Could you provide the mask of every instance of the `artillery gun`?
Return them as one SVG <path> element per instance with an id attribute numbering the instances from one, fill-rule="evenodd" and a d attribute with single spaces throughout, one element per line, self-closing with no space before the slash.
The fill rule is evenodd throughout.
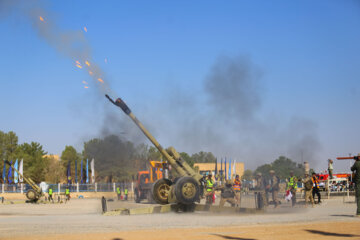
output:
<path id="1" fill-rule="evenodd" d="M 5 163 L 9 165 L 14 171 L 16 171 L 19 176 L 21 176 L 26 183 L 29 184 L 32 189 L 27 190 L 26 195 L 26 196 L 30 203 L 31 202 L 35 202 L 35 203 L 44 195 L 40 187 L 36 185 L 34 181 L 30 178 L 25 177 L 25 176 L 18 171 L 10 162 L 6 160 Z"/>
<path id="2" fill-rule="evenodd" d="M 125 114 L 129 116 L 132 120 L 159 151 L 171 167 L 170 171 L 172 179 L 163 178 L 156 181 L 153 185 L 152 192 L 154 200 L 159 204 L 178 203 L 186 205 L 191 205 L 200 200 L 200 197 L 204 190 L 203 176 L 198 173 L 193 169 L 183 160 L 178 152 L 172 147 L 164 149 L 135 116 L 126 104 L 121 98 L 117 98 L 115 101 L 107 95 L 105 95 L 109 100 L 112 103 L 122 109 Z"/>

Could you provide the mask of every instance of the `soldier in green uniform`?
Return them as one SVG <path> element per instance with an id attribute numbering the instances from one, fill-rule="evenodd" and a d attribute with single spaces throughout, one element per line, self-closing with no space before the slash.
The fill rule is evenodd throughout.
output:
<path id="1" fill-rule="evenodd" d="M 351 170 L 354 174 L 353 181 L 355 184 L 355 194 L 357 206 L 357 210 L 356 215 L 358 217 L 360 217 L 360 154 L 357 155 L 359 156 L 354 157 L 356 161 L 352 167 L 351 166 Z"/>
<path id="2" fill-rule="evenodd" d="M 312 193 L 313 186 L 313 182 L 311 177 L 310 177 L 308 173 L 305 173 L 305 177 L 306 178 L 302 179 L 302 183 L 304 183 L 305 197 L 305 206 L 307 206 L 308 199 L 312 204 L 312 207 L 314 207 L 314 201 Z"/>
<path id="3" fill-rule="evenodd" d="M 290 191 L 292 195 L 292 199 L 291 197 L 292 202 L 292 206 L 294 207 L 296 203 L 296 198 L 297 182 L 298 181 L 296 177 L 295 175 L 294 177 L 294 171 L 290 171 L 290 177 L 287 185 L 287 189 L 290 190 Z"/>
<path id="4" fill-rule="evenodd" d="M 255 188 L 256 194 L 257 204 L 257 208 L 261 209 L 267 206 L 268 204 L 266 193 L 266 181 L 265 179 L 259 171 L 256 175 L 256 184 Z"/>
<path id="5" fill-rule="evenodd" d="M 234 207 L 236 203 L 235 196 L 235 192 L 232 185 L 231 180 L 227 180 L 225 186 L 222 186 L 215 189 L 217 190 L 221 190 L 221 196 L 220 205 L 219 203 L 220 208 L 222 208 L 226 202 L 230 203 L 232 207 Z"/>

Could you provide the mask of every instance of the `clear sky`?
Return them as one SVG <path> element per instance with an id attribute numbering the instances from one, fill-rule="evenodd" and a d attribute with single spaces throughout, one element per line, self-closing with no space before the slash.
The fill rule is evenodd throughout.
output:
<path id="1" fill-rule="evenodd" d="M 212 151 L 219 157 L 229 156 L 253 167 L 260 162 L 270 162 L 280 155 L 290 155 L 291 146 L 284 148 L 276 147 L 272 144 L 287 145 L 280 138 L 292 139 L 306 132 L 303 139 L 314 139 L 303 146 L 316 144 L 315 153 L 309 153 L 317 162 L 314 166 L 318 171 L 326 169 L 326 159 L 360 152 L 359 102 L 360 104 L 360 2 L 355 1 L 177 1 L 29 1 L 19 9 L 7 0 L 0 0 L 0 130 L 17 132 L 20 142 L 39 141 L 49 153 L 60 154 L 66 145 L 74 145 L 81 152 L 83 142 L 99 135 L 104 127 L 104 111 L 118 111 L 107 104 L 96 89 L 98 84 L 85 71 L 76 67 L 73 58 L 69 58 L 40 35 L 33 21 L 39 21 L 37 16 L 20 14 L 26 8 L 40 7 L 45 10 L 43 23 L 55 22 L 62 33 L 81 32 L 91 47 L 92 60 L 101 67 L 104 79 L 111 87 L 112 91 L 125 99 L 140 119 L 144 121 L 164 145 L 173 145 L 181 151 L 196 152 L 201 150 Z M 191 112 L 176 111 L 184 107 L 173 104 L 171 109 L 165 104 L 178 97 L 183 99 L 176 104 L 187 104 L 195 112 L 208 108 L 209 103 L 204 84 L 219 56 L 247 59 L 261 72 L 256 92 L 261 100 L 261 106 L 254 113 L 254 121 L 261 124 L 248 123 L 236 129 L 226 126 L 216 134 L 227 146 L 221 149 L 212 147 L 220 145 L 201 138 L 193 145 L 190 138 L 183 140 L 184 125 L 173 131 L 180 123 L 191 128 L 191 121 L 185 123 L 181 118 L 192 119 Z M 348 171 L 348 163 L 335 162 L 335 168 Z M 220 129 L 216 124 L 216 115 L 212 115 L 208 125 Z M 296 129 L 300 124 L 292 124 L 294 119 L 301 119 L 301 129 Z M 275 136 L 269 129 L 279 128 Z M 298 153 L 294 158 L 299 163 L 301 159 Z M 89 88 L 85 89 L 82 81 L 86 81 Z M 247 127 L 255 129 L 241 131 Z M 247 143 L 253 147 L 247 149 Z M 239 141 L 237 135 L 243 136 Z"/>

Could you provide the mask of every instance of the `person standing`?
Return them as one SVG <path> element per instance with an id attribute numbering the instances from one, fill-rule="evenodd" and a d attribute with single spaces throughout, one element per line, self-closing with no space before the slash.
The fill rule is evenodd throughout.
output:
<path id="1" fill-rule="evenodd" d="M 54 201 L 52 196 L 53 194 L 53 189 L 50 187 L 49 186 L 48 193 L 48 199 L 50 203 L 50 199 L 53 203 Z"/>
<path id="2" fill-rule="evenodd" d="M 213 201 L 213 197 L 214 191 L 213 192 L 214 187 L 214 183 L 212 178 L 212 174 L 210 173 L 209 172 L 208 177 L 206 183 L 206 204 L 207 204 L 211 205 Z"/>
<path id="3" fill-rule="evenodd" d="M 125 199 L 127 202 L 128 198 L 128 189 L 126 186 L 124 190 Z"/>
<path id="4" fill-rule="evenodd" d="M 317 177 L 315 172 L 313 172 L 312 175 L 312 180 L 313 184 L 312 195 L 315 202 L 315 194 L 317 195 L 318 199 L 318 204 L 322 203 L 321 202 L 321 197 L 319 185 L 319 181 Z"/>
<path id="5" fill-rule="evenodd" d="M 328 170 L 330 179 L 333 179 L 333 161 L 330 159 L 328 159 Z"/>
<path id="6" fill-rule="evenodd" d="M 292 196 L 291 201 L 292 199 L 292 207 L 294 207 L 296 203 L 296 199 L 297 183 L 297 179 L 295 175 L 294 177 L 294 171 L 290 171 L 290 177 L 288 181 L 287 190 L 289 190 L 291 192 Z"/>
<path id="7" fill-rule="evenodd" d="M 121 191 L 119 186 L 116 188 L 118 200 L 121 200 Z"/>
<path id="8" fill-rule="evenodd" d="M 257 207 L 261 209 L 267 206 L 268 204 L 266 194 L 266 182 L 261 173 L 259 171 L 256 175 L 256 185 L 255 189 L 257 196 Z"/>
<path id="9" fill-rule="evenodd" d="M 360 155 L 359 153 L 357 157 L 354 157 L 356 161 L 355 162 L 353 166 L 352 165 L 351 170 L 354 174 L 353 181 L 355 184 L 355 196 L 357 207 L 356 216 L 359 217 L 360 217 Z"/>
<path id="10" fill-rule="evenodd" d="M 273 170 L 271 170 L 269 171 L 270 175 L 270 185 L 269 192 L 273 193 L 272 194 L 272 199 L 276 209 L 281 202 L 278 200 L 279 184 L 279 180 L 278 176 L 275 175 L 275 171 Z"/>
<path id="11" fill-rule="evenodd" d="M 68 185 L 65 190 L 66 201 L 70 201 L 70 191 Z"/>
<path id="12" fill-rule="evenodd" d="M 220 208 L 222 208 L 226 202 L 230 203 L 233 208 L 236 204 L 235 197 L 235 192 L 232 185 L 231 180 L 227 180 L 225 186 L 216 189 L 222 190 L 221 191 L 221 196 L 220 205 L 219 203 Z"/>
<path id="13" fill-rule="evenodd" d="M 236 175 L 233 186 L 233 188 L 235 192 L 236 203 L 237 207 L 240 207 L 241 201 L 241 182 L 239 176 L 240 175 Z"/>
<path id="14" fill-rule="evenodd" d="M 305 196 L 305 206 L 307 206 L 307 202 L 308 200 L 312 203 L 312 207 L 314 207 L 314 201 L 312 193 L 313 185 L 312 179 L 310 177 L 308 173 L 305 173 L 305 177 L 302 181 L 303 184 L 304 182 Z"/>

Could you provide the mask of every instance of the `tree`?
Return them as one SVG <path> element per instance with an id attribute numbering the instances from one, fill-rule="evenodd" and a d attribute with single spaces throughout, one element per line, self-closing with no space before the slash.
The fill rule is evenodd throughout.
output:
<path id="1" fill-rule="evenodd" d="M 205 152 L 201 151 L 198 153 L 196 153 L 191 156 L 192 160 L 196 163 L 215 163 L 216 161 L 216 159 L 214 155 L 210 152 Z"/>
<path id="2" fill-rule="evenodd" d="M 66 170 L 61 161 L 57 159 L 50 155 L 51 156 L 47 157 L 48 161 L 47 168 L 46 166 L 45 173 L 45 181 L 47 182 L 54 183 L 65 182 L 66 180 L 66 173 L 65 175 Z"/>
<path id="3" fill-rule="evenodd" d="M 243 176 L 242 175 L 242 180 L 244 180 L 251 181 L 253 177 L 252 171 L 248 169 L 246 171 L 245 169 Z"/>
<path id="4" fill-rule="evenodd" d="M 24 175 L 31 178 L 33 180 L 37 183 L 38 183 L 45 180 L 45 177 L 46 169 L 48 165 L 48 158 L 44 157 L 46 153 L 43 149 L 42 145 L 40 143 L 34 142 L 29 143 L 24 143 L 18 146 L 15 153 L 14 157 L 18 159 L 23 159 L 24 163 Z"/>
<path id="5" fill-rule="evenodd" d="M 179 153 L 182 159 L 188 163 L 190 167 L 193 167 L 194 166 L 194 162 L 193 158 L 189 156 L 190 155 L 185 152 L 180 152 L 182 153 Z"/>
<path id="6" fill-rule="evenodd" d="M 258 167 L 255 171 L 256 172 L 261 172 L 263 176 L 268 177 L 269 177 L 269 172 L 270 170 L 274 170 L 276 174 L 280 179 L 284 179 L 289 177 L 290 173 L 290 171 L 294 171 L 294 175 L 297 176 L 302 176 L 304 173 L 304 167 L 302 164 L 298 164 L 290 159 L 284 156 L 280 156 L 279 158 L 274 161 L 270 164 L 265 164 Z"/>
<path id="7" fill-rule="evenodd" d="M 71 182 L 74 178 L 75 180 L 75 163 L 77 163 L 77 170 L 78 181 L 80 176 L 79 174 L 81 170 L 80 167 L 80 162 L 81 156 L 76 150 L 73 146 L 65 146 L 65 148 L 62 152 L 61 157 L 61 165 L 63 166 L 63 170 L 66 172 L 68 164 L 70 164 L 70 168 L 72 176 L 71 177 Z"/>
<path id="8" fill-rule="evenodd" d="M 162 159 L 162 155 L 158 150 L 158 149 L 152 146 L 151 145 L 148 149 L 148 156 L 149 160 L 160 161 Z"/>

